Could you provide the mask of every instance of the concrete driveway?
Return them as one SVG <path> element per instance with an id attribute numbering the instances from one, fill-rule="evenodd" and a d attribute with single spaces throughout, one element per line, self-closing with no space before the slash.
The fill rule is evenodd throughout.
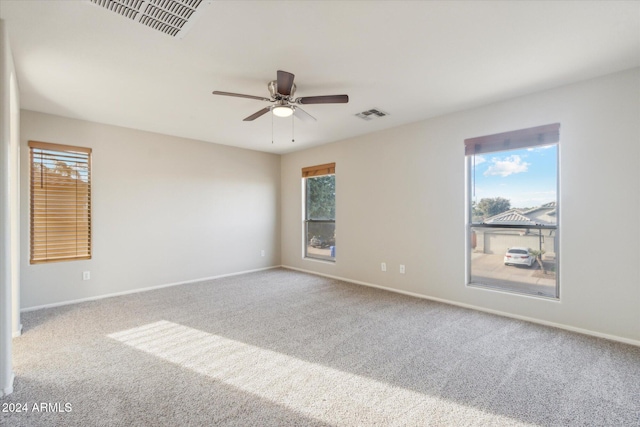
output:
<path id="1" fill-rule="evenodd" d="M 331 252 L 330 247 L 322 248 L 318 248 L 310 246 L 307 246 L 307 253 L 310 257 L 327 260 L 335 260 L 333 259 L 335 258 L 331 257 Z"/>
<path id="2" fill-rule="evenodd" d="M 536 276 L 542 276 L 539 266 L 535 262 L 532 267 L 522 266 L 506 266 L 503 261 L 504 255 L 476 253 L 472 253 L 471 260 L 471 283 L 482 284 L 499 289 L 514 290 L 538 295 L 555 297 L 556 282 L 555 275 L 550 275 L 550 278 Z"/>

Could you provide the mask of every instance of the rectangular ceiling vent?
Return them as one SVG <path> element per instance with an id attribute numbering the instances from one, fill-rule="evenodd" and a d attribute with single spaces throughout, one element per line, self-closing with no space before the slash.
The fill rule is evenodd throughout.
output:
<path id="1" fill-rule="evenodd" d="M 379 109 L 375 108 L 356 114 L 356 116 L 361 118 L 364 120 L 369 121 L 378 118 L 388 116 L 389 114 Z"/>
<path id="2" fill-rule="evenodd" d="M 212 2 L 212 0 L 88 0 L 94 4 L 100 6 L 113 12 L 171 36 L 173 37 L 182 38 L 191 27 L 206 5 Z"/>

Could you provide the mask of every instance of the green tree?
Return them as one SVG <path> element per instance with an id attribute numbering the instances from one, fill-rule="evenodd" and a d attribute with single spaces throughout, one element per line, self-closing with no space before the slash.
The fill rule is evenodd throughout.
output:
<path id="1" fill-rule="evenodd" d="M 306 218 L 316 220 L 335 220 L 335 175 L 325 175 L 323 176 L 306 178 Z M 322 239 L 326 244 L 335 245 L 335 223 L 331 222 L 307 223 L 307 242 L 310 242 L 311 238 L 315 236 Z"/>
<path id="2" fill-rule="evenodd" d="M 496 197 L 494 198 L 485 198 L 481 199 L 477 205 L 477 211 L 481 213 L 485 219 L 496 215 L 506 211 L 510 209 L 511 205 L 509 200 L 501 197 Z"/>
<path id="3" fill-rule="evenodd" d="M 324 175 L 326 176 L 315 177 L 306 179 L 307 189 L 307 219 L 335 219 L 335 175 Z"/>

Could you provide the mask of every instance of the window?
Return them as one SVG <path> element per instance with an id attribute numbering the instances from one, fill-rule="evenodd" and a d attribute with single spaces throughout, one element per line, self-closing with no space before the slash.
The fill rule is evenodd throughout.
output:
<path id="1" fill-rule="evenodd" d="M 559 123 L 464 140 L 468 174 L 467 194 L 468 198 L 468 285 L 554 298 L 558 298 L 558 217 L 559 213 L 558 194 L 558 159 Z"/>
<path id="2" fill-rule="evenodd" d="M 30 155 L 30 263 L 36 263 L 84 259 L 91 259 L 91 149 L 86 148 L 30 141 L 29 145 Z"/>
<path id="3" fill-rule="evenodd" d="M 305 192 L 305 231 L 304 253 L 305 257 L 335 262 L 335 163 L 302 168 L 302 175 Z"/>

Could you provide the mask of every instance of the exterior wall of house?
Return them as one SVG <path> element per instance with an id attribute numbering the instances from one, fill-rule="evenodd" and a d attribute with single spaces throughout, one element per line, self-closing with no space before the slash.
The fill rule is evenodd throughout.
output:
<path id="1" fill-rule="evenodd" d="M 30 308 L 134 291 L 147 288 L 276 266 L 280 264 L 280 246 L 279 213 L 280 157 L 276 155 L 44 114 L 23 110 L 21 123 L 22 215 L 22 308 Z M 29 169 L 27 144 L 29 140 L 87 147 L 92 148 L 92 260 L 31 264 L 29 260 Z M 90 271 L 90 280 L 83 281 L 83 271 Z"/>
<path id="2" fill-rule="evenodd" d="M 462 305 L 640 344 L 640 263 L 638 247 L 640 224 L 637 220 L 640 204 L 640 120 L 640 68 L 622 72 L 404 126 L 285 155 L 282 159 L 282 264 L 291 267 Z M 467 286 L 466 213 L 464 139 L 547 124 L 561 123 L 559 149 L 560 192 L 558 200 L 560 300 L 553 300 Z M 331 264 L 302 258 L 302 197 L 300 171 L 302 167 L 336 161 L 336 262 Z M 602 233 L 593 233 L 595 224 L 607 224 Z M 399 264 L 406 265 L 406 274 L 399 273 Z M 381 271 L 381 262 L 387 262 L 387 272 Z M 612 206 L 616 212 L 615 221 L 611 221 Z"/>
<path id="3" fill-rule="evenodd" d="M 531 230 L 528 232 L 524 229 L 475 229 L 476 237 L 476 245 L 473 251 L 479 253 L 504 255 L 507 250 L 512 247 L 526 247 L 535 250 L 543 249 L 546 258 L 551 257 L 555 258 L 556 246 L 555 230 L 543 230 L 541 235 L 538 234 L 538 230 Z"/>

